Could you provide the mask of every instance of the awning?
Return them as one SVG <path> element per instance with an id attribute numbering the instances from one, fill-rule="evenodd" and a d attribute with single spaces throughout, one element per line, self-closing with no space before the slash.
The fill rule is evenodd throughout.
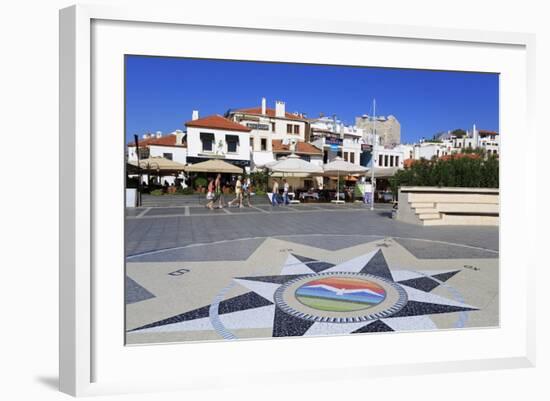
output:
<path id="1" fill-rule="evenodd" d="M 206 161 L 187 166 L 183 169 L 187 172 L 197 172 L 220 173 L 243 174 L 243 169 L 234 165 L 218 159 L 211 159 Z"/>
<path id="2" fill-rule="evenodd" d="M 137 171 L 138 167 L 145 172 L 171 172 L 182 171 L 185 169 L 185 165 L 181 163 L 161 157 L 151 157 L 149 158 L 140 160 L 138 165 L 137 161 L 132 161 L 128 162 L 128 167 L 132 170 Z"/>

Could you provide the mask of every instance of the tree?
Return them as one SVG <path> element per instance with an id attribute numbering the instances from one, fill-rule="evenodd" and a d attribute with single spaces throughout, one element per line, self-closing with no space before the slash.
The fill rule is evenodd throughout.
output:
<path id="1" fill-rule="evenodd" d="M 460 128 L 459 128 L 452 130 L 451 135 L 452 135 L 458 138 L 461 138 L 467 135 L 466 131 Z"/>
<path id="2" fill-rule="evenodd" d="M 399 171 L 389 180 L 392 192 L 397 193 L 399 186 L 427 186 L 450 187 L 474 187 L 499 188 L 499 162 L 497 157 L 492 155 L 485 158 L 477 155 L 470 155 L 468 156 L 459 154 L 446 159 L 433 159 L 429 161 L 424 159 L 415 162 L 409 168 Z"/>

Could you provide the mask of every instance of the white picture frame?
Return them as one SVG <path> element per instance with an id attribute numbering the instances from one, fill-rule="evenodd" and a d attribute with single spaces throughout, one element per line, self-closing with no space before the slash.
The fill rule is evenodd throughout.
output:
<path id="1" fill-rule="evenodd" d="M 194 390 L 215 386 L 245 386 L 252 378 L 258 386 L 274 378 L 293 381 L 298 371 L 302 381 L 349 378 L 359 381 L 364 376 L 434 373 L 535 366 L 534 323 L 534 280 L 535 260 L 511 251 L 502 253 L 501 301 L 505 301 L 512 281 L 503 262 L 520 264 L 523 269 L 516 279 L 521 300 L 514 319 L 504 316 L 502 327 L 492 330 L 474 330 L 440 333 L 435 340 L 444 342 L 463 337 L 465 342 L 480 339 L 488 344 L 495 340 L 495 348 L 487 351 L 464 352 L 464 359 L 443 354 L 440 359 L 421 360 L 414 352 L 397 362 L 365 361 L 352 365 L 337 361 L 325 362 L 316 359 L 310 366 L 294 366 L 289 370 L 280 369 L 283 365 L 263 363 L 251 371 L 242 366 L 234 370 L 250 374 L 245 380 L 229 374 L 232 370 L 229 364 L 208 368 L 197 359 L 200 354 L 217 355 L 223 362 L 241 355 L 245 361 L 255 355 L 303 349 L 306 353 L 321 345 L 325 347 L 342 347 L 346 341 L 357 345 L 373 337 L 271 340 L 225 343 L 136 347 L 124 347 L 123 335 L 108 324 L 118 316 L 116 311 L 108 318 L 101 312 L 105 306 L 96 305 L 98 287 L 107 298 L 111 292 L 122 292 L 124 288 L 93 269 L 109 256 L 115 268 L 123 266 L 123 260 L 116 260 L 116 252 L 99 255 L 98 231 L 103 226 L 98 219 L 116 216 L 106 214 L 97 197 L 105 183 L 98 179 L 97 146 L 93 133 L 98 124 L 92 99 L 98 89 L 92 85 L 93 76 L 104 70 L 94 57 L 103 40 L 93 41 L 94 24 L 105 22 L 116 30 L 158 28 L 160 37 L 167 34 L 163 29 L 192 26 L 196 35 L 208 35 L 211 30 L 229 30 L 244 37 L 258 33 L 313 38 L 336 38 L 342 42 L 372 38 L 388 42 L 429 43 L 439 47 L 456 46 L 484 51 L 485 47 L 510 50 L 510 76 L 516 74 L 514 83 L 519 99 L 507 102 L 513 94 L 506 90 L 501 92 L 502 133 L 517 135 L 520 127 L 527 140 L 533 139 L 534 85 L 534 35 L 517 33 L 491 32 L 406 26 L 377 25 L 354 21 L 307 20 L 273 16 L 254 18 L 236 13 L 229 18 L 213 11 L 207 15 L 186 13 L 184 9 L 174 10 L 154 8 L 120 8 L 78 5 L 60 11 L 60 310 L 60 390 L 73 395 L 89 395 L 139 391 Z M 520 188 L 534 188 L 534 176 L 525 174 L 527 158 L 534 158 L 513 147 L 512 141 L 505 138 L 502 144 L 502 164 L 501 249 L 519 239 L 518 227 L 534 230 L 535 212 L 510 184 L 521 182 Z M 147 376 L 132 380 L 133 371 L 129 369 L 119 375 L 103 373 L 101 366 L 128 366 L 137 358 L 147 358 L 151 361 L 169 357 L 170 353 L 181 353 L 183 346 L 188 357 L 187 366 L 196 362 L 196 369 L 186 370 L 186 379 L 178 379 L 179 375 L 165 376 L 161 367 Z M 404 333 L 385 337 L 381 342 L 434 341 L 429 333 Z M 512 341 L 510 350 L 500 352 L 495 338 L 509 331 L 507 340 Z M 122 156 L 114 156 L 120 149 L 102 154 L 103 162 L 113 165 L 121 164 Z M 107 352 L 108 341 L 119 341 L 120 352 Z M 123 208 L 123 183 L 119 179 L 120 194 L 112 197 Z M 414 62 L 402 60 L 402 67 L 415 68 Z M 509 313 L 508 302 L 501 302 L 503 314 Z M 119 37 L 112 42 L 130 41 L 132 36 Z M 489 66 L 486 71 L 502 72 Z M 513 205 L 522 211 L 513 214 Z M 156 33 L 149 36 L 153 45 Z M 108 29 L 98 35 L 110 34 Z M 509 109 L 519 104 L 521 109 Z"/>

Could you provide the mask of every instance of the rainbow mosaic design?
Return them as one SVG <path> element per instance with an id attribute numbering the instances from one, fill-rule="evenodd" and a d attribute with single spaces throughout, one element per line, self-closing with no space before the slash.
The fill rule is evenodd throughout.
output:
<path id="1" fill-rule="evenodd" d="M 327 277 L 308 282 L 297 289 L 295 293 L 296 299 L 301 303 L 309 307 L 319 310 L 341 312 L 347 312 L 367 309 L 382 302 L 385 298 L 386 294 L 384 289 L 379 285 L 369 280 L 358 278 L 336 277 Z"/>

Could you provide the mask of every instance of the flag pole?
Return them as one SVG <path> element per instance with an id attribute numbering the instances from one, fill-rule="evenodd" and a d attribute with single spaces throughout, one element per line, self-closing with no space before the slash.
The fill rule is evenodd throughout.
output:
<path id="1" fill-rule="evenodd" d="M 375 172 L 374 174 L 375 166 L 375 157 L 376 135 L 376 102 L 374 98 L 373 101 L 373 140 L 372 147 L 371 170 L 371 205 L 370 210 L 374 210 L 374 197 L 375 191 L 374 186 Z"/>

